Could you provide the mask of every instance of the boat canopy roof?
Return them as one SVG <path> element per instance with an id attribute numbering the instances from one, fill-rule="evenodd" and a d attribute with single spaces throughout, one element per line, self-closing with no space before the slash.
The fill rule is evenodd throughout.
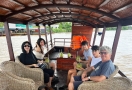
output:
<path id="1" fill-rule="evenodd" d="M 123 26 L 132 24 L 132 0 L 0 0 L 0 22 L 4 22 L 7 21 L 10 23 L 21 23 L 25 24 L 30 23 L 34 23 L 38 25 L 41 24 L 47 24 L 49 25 L 60 22 L 72 22 L 75 24 L 79 24 L 86 25 L 94 27 L 104 27 L 104 25 L 107 27 L 116 27 L 119 22 L 122 26 Z"/>

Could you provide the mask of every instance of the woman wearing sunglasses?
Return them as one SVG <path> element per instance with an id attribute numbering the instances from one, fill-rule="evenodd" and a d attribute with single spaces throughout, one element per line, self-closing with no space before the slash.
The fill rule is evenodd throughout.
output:
<path id="1" fill-rule="evenodd" d="M 30 42 L 26 41 L 22 43 L 21 48 L 23 53 L 21 53 L 19 59 L 20 57 L 20 62 L 27 66 L 27 67 L 34 68 L 39 68 L 38 63 L 39 60 L 36 58 L 32 51 L 32 46 Z M 53 90 L 51 87 L 51 82 L 54 74 L 54 70 L 45 68 L 44 70 L 43 68 L 44 74 L 44 83 L 46 83 L 46 84 L 49 89 L 49 90 Z"/>

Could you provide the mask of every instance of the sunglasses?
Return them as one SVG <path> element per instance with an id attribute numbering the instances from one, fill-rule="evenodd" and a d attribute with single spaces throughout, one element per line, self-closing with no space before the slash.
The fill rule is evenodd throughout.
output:
<path id="1" fill-rule="evenodd" d="M 100 52 L 101 55 L 105 54 L 104 55 L 108 54 L 108 52 L 107 52 Z"/>
<path id="2" fill-rule="evenodd" d="M 24 47 L 30 47 L 30 45 L 24 45 Z"/>

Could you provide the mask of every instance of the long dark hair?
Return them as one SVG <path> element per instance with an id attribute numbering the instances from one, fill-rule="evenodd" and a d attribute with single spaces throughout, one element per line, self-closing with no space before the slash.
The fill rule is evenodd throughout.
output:
<path id="1" fill-rule="evenodd" d="M 39 38 L 37 41 L 37 43 L 40 49 L 42 54 L 44 53 L 41 47 L 40 42 L 43 41 L 44 43 L 45 44 L 46 44 L 45 40 L 43 38 Z M 36 46 L 37 48 L 37 45 Z"/>
<path id="2" fill-rule="evenodd" d="M 29 54 L 30 53 L 32 53 L 32 46 L 30 42 L 28 41 L 26 41 L 22 43 L 21 48 L 23 53 L 27 53 L 25 49 L 24 50 L 24 46 L 27 42 L 30 46 Z"/>

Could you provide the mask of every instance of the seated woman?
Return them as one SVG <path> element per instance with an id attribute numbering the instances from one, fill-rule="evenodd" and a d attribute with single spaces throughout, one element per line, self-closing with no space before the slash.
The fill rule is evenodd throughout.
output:
<path id="1" fill-rule="evenodd" d="M 42 62 L 38 60 L 35 56 L 32 51 L 32 46 L 30 42 L 26 41 L 24 42 L 23 42 L 21 46 L 22 50 L 23 53 L 21 53 L 19 59 L 20 57 L 20 62 L 27 66 L 27 67 L 34 68 L 39 68 L 38 63 L 38 62 Z M 54 74 L 54 70 L 45 68 L 44 70 L 43 68 L 44 74 L 44 83 L 46 83 L 46 84 L 49 89 L 49 90 L 53 90 L 51 87 L 51 82 Z"/>
<path id="2" fill-rule="evenodd" d="M 36 43 L 36 45 L 33 51 L 33 52 L 37 59 L 41 59 L 42 61 L 44 58 L 44 54 L 45 56 L 44 52 L 44 48 L 46 43 L 44 39 L 43 38 L 39 38 Z M 53 68 L 54 71 L 55 69 L 55 64 L 53 63 L 49 63 L 49 66 Z"/>

